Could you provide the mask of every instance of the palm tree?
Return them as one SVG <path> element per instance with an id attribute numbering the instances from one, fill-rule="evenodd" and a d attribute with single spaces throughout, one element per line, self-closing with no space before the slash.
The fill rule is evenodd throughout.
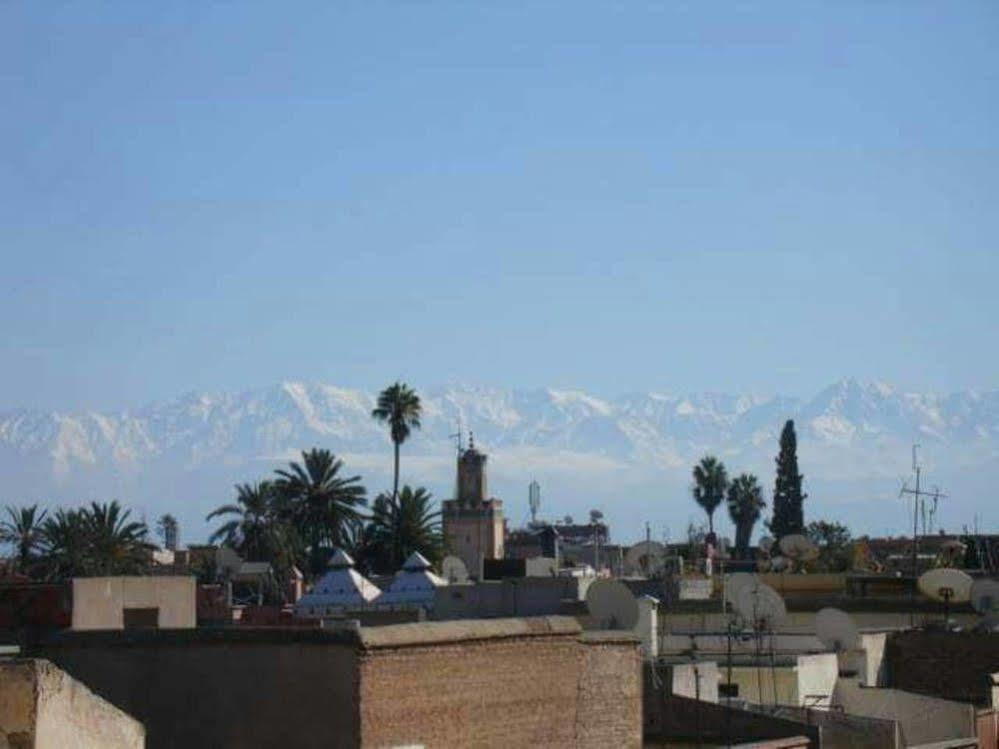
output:
<path id="1" fill-rule="evenodd" d="M 88 550 L 88 563 L 90 574 L 98 576 L 135 574 L 146 571 L 150 563 L 150 552 L 153 547 L 147 540 L 148 528 L 144 522 L 129 521 L 131 510 L 123 510 L 117 501 L 103 504 L 92 502 L 90 508 L 81 510 L 86 530 Z"/>
<path id="2" fill-rule="evenodd" d="M 47 518 L 41 528 L 44 542 L 44 560 L 49 578 L 62 579 L 86 575 L 88 571 L 88 534 L 83 510 L 70 510 L 58 509 L 54 515 Z"/>
<path id="3" fill-rule="evenodd" d="M 749 544 L 753 528 L 766 504 L 763 498 L 763 491 L 755 475 L 743 473 L 734 479 L 728 488 L 727 504 L 729 515 L 736 529 L 735 540 L 736 554 L 738 558 L 746 558 L 748 554 Z"/>
<path id="4" fill-rule="evenodd" d="M 706 512 L 709 522 L 709 532 L 713 533 L 713 514 L 718 505 L 723 501 L 728 484 L 727 472 L 723 464 L 715 456 L 708 455 L 703 457 L 693 470 L 694 485 L 692 491 L 694 500 Z"/>
<path id="5" fill-rule="evenodd" d="M 399 480 L 400 447 L 409 437 L 412 429 L 419 429 L 421 425 L 422 406 L 418 394 L 405 383 L 396 382 L 382 391 L 378 396 L 376 408 L 372 412 L 372 418 L 389 425 L 391 439 L 394 446 L 394 465 L 393 498 L 398 498 Z"/>
<path id="6" fill-rule="evenodd" d="M 431 494 L 423 487 L 413 489 L 407 485 L 403 488 L 396 499 L 387 494 L 380 495 L 374 502 L 372 516 L 367 533 L 369 553 L 375 566 L 384 572 L 390 572 L 398 569 L 413 551 L 418 551 L 432 561 L 440 559 L 443 545 L 440 520 L 441 512 L 433 509 Z"/>
<path id="7" fill-rule="evenodd" d="M 309 572 L 314 576 L 321 574 L 324 568 L 327 554 L 333 547 L 343 545 L 346 524 L 361 520 L 359 509 L 366 504 L 366 493 L 359 476 L 341 477 L 339 473 L 344 464 L 329 450 L 315 448 L 302 454 L 302 463 L 291 462 L 287 470 L 276 470 L 278 477 L 275 483 L 279 505 L 278 515 L 288 520 L 308 546 Z"/>
<path id="8" fill-rule="evenodd" d="M 38 514 L 38 504 L 27 507 L 16 508 L 12 507 L 5 508 L 10 519 L 0 523 L 0 543 L 6 543 L 15 547 L 15 560 L 18 570 L 23 574 L 30 574 L 37 554 L 43 545 L 43 538 L 42 527 L 47 513 L 46 509 Z"/>
<path id="9" fill-rule="evenodd" d="M 209 542 L 213 544 L 221 542 L 237 551 L 251 561 L 268 561 L 273 551 L 273 527 L 278 522 L 274 516 L 275 485 L 269 481 L 264 481 L 254 484 L 243 484 L 235 486 L 237 494 L 235 503 L 220 506 L 206 516 L 206 522 L 218 517 L 232 516 L 211 534 Z"/>

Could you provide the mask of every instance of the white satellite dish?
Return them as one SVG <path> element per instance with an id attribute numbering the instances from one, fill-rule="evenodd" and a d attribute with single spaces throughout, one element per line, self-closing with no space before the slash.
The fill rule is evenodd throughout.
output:
<path id="1" fill-rule="evenodd" d="M 586 602 L 590 614 L 600 621 L 602 625 L 610 629 L 620 629 L 629 630 L 634 629 L 638 621 L 639 611 L 637 601 L 628 588 L 618 580 L 595 580 L 588 588 L 586 595 Z"/>
<path id="2" fill-rule="evenodd" d="M 850 615 L 839 609 L 828 607 L 817 612 L 815 620 L 816 635 L 823 644 L 837 652 L 854 649 L 859 645 L 859 635 L 855 623 Z"/>
<path id="3" fill-rule="evenodd" d="M 819 557 L 819 549 L 805 536 L 801 534 L 792 534 L 781 538 L 779 545 L 780 550 L 783 555 L 794 562 L 804 562 L 813 561 Z"/>
<path id="4" fill-rule="evenodd" d="M 777 556 L 769 560 L 768 570 L 774 572 L 780 573 L 790 571 L 793 567 L 793 563 L 791 559 L 785 556 Z"/>
<path id="5" fill-rule="evenodd" d="M 463 561 L 457 556 L 450 555 L 443 558 L 441 566 L 442 577 L 450 583 L 463 583 L 468 581 L 469 577 L 467 568 Z"/>
<path id="6" fill-rule="evenodd" d="M 644 541 L 630 547 L 625 556 L 625 563 L 627 568 L 648 575 L 655 574 L 663 568 L 667 555 L 667 549 L 661 544 L 654 541 Z"/>
<path id="7" fill-rule="evenodd" d="M 783 599 L 774 589 L 758 581 L 755 585 L 747 585 L 742 588 L 737 598 L 737 610 L 742 617 L 756 628 L 762 630 L 773 630 L 780 626 L 786 618 L 786 609 Z"/>
<path id="8" fill-rule="evenodd" d="M 758 578 L 752 573 L 738 572 L 725 575 L 725 588 L 724 595 L 726 604 L 736 609 L 737 596 L 745 586 L 757 584 Z"/>
<path id="9" fill-rule="evenodd" d="M 759 539 L 758 544 L 758 548 L 763 552 L 769 554 L 774 544 L 774 539 L 764 536 Z"/>
<path id="10" fill-rule="evenodd" d="M 980 614 L 989 619 L 999 619 L 999 581 L 988 579 L 976 579 L 972 584 L 970 592 L 970 599 L 972 607 Z"/>
<path id="11" fill-rule="evenodd" d="M 920 591 L 929 598 L 949 604 L 970 602 L 973 579 L 968 575 L 960 570 L 949 568 L 938 568 L 927 571 L 918 578 L 917 584 Z"/>

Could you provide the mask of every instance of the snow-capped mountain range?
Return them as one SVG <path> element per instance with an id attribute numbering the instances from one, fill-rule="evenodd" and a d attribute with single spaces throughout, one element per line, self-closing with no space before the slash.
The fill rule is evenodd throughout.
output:
<path id="1" fill-rule="evenodd" d="M 605 400 L 578 390 L 515 390 L 457 385 L 423 388 L 424 425 L 403 448 L 403 481 L 430 486 L 438 497 L 447 496 L 453 479 L 454 438 L 460 423 L 490 455 L 491 489 L 506 500 L 508 518 L 517 525 L 526 513 L 526 484 L 535 477 L 543 484 L 543 509 L 554 515 L 582 514 L 597 506 L 628 535 L 646 518 L 677 535 L 697 513 L 687 495 L 690 467 L 706 451 L 720 455 L 732 472 L 753 471 L 769 487 L 778 434 L 785 420 L 793 417 L 798 428 L 799 456 L 813 508 L 827 506 L 832 514 L 879 531 L 891 529 L 902 509 L 896 503 L 890 520 L 862 516 L 868 502 L 896 497 L 899 478 L 909 471 L 911 443 L 920 442 L 926 473 L 935 480 L 960 482 L 961 497 L 953 491 L 954 524 L 971 521 L 971 512 L 987 517 L 991 503 L 979 495 L 999 477 L 999 389 L 940 395 L 900 392 L 887 385 L 844 380 L 807 399 L 769 396 L 706 394 L 689 395 L 637 394 Z M 388 485 L 391 462 L 387 431 L 369 417 L 376 394 L 317 383 L 288 382 L 240 394 L 192 395 L 122 413 L 11 411 L 0 413 L 0 467 L 6 479 L 0 502 L 76 502 L 84 499 L 117 497 L 151 516 L 169 510 L 186 520 L 192 539 L 203 536 L 203 514 L 230 497 L 232 483 L 260 478 L 304 448 L 322 445 L 343 456 L 350 472 L 361 473 L 372 494 Z"/>

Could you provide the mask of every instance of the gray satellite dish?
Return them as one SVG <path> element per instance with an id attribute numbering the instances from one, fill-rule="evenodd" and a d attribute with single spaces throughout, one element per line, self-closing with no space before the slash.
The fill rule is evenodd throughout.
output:
<path id="1" fill-rule="evenodd" d="M 927 571 L 918 578 L 917 584 L 920 591 L 929 598 L 949 604 L 970 602 L 971 598 L 971 593 L 973 581 L 971 577 L 960 570 L 949 568 L 939 568 Z"/>
<path id="2" fill-rule="evenodd" d="M 801 534 L 792 534 L 781 538 L 779 544 L 779 548 L 783 556 L 789 560 L 792 568 L 795 563 L 799 564 L 817 559 L 819 555 L 819 550 L 807 537 Z"/>
<path id="3" fill-rule="evenodd" d="M 759 539 L 758 544 L 758 548 L 765 553 L 770 553 L 774 544 L 774 540 L 770 537 L 764 536 Z"/>
<path id="4" fill-rule="evenodd" d="M 610 629 L 618 629 L 631 630 L 637 625 L 639 613 L 638 604 L 631 592 L 624 584 L 615 580 L 596 580 L 587 588 L 586 599 L 587 606 L 591 615 L 600 621 L 603 626 Z"/>
<path id="5" fill-rule="evenodd" d="M 750 573 L 738 572 L 725 575 L 725 602 L 733 608 L 737 608 L 737 598 L 742 589 L 749 585 L 753 585 L 758 582 L 756 575 Z"/>
<path id="6" fill-rule="evenodd" d="M 856 626 L 852 618 L 845 612 L 839 609 L 826 607 L 816 613 L 815 623 L 816 635 L 822 643 L 836 652 L 854 649 L 858 646 L 859 636 Z"/>
<path id="7" fill-rule="evenodd" d="M 768 570 L 774 572 L 778 573 L 791 571 L 793 568 L 793 563 L 790 558 L 783 556 L 775 556 L 770 561 Z"/>
<path id="8" fill-rule="evenodd" d="M 773 630 L 780 626 L 786 619 L 786 608 L 782 598 L 774 589 L 758 581 L 756 584 L 743 586 L 737 598 L 737 610 L 744 620 L 751 623 L 754 628 L 762 630 Z"/>
<path id="9" fill-rule="evenodd" d="M 459 557 L 450 555 L 443 558 L 441 567 L 442 577 L 450 583 L 463 583 L 468 581 L 469 577 L 466 565 Z"/>
<path id="10" fill-rule="evenodd" d="M 660 543 L 653 541 L 644 541 L 631 546 L 625 556 L 625 564 L 628 569 L 640 572 L 646 575 L 651 575 L 660 571 L 664 566 L 667 554 L 666 548 Z"/>

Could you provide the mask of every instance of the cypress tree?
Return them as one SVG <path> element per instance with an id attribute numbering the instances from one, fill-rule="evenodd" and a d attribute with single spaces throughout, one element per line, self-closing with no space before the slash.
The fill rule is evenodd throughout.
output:
<path id="1" fill-rule="evenodd" d="M 802 476 L 799 472 L 796 451 L 796 436 L 793 420 L 788 420 L 783 428 L 780 439 L 780 452 L 776 459 L 776 478 L 773 499 L 773 516 L 769 526 L 772 533 L 777 540 L 787 535 L 804 533 L 803 500 L 808 496 L 802 492 Z"/>

